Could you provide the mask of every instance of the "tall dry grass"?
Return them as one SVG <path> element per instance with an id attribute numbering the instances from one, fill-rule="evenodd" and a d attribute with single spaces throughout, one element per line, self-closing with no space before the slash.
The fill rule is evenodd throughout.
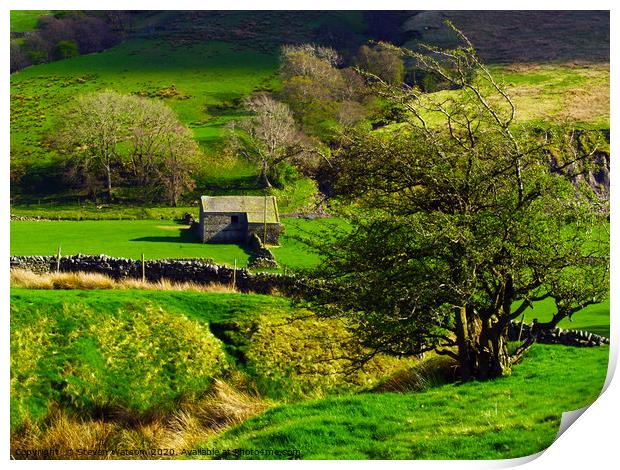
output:
<path id="1" fill-rule="evenodd" d="M 11 287 L 35 289 L 78 289 L 82 290 L 103 289 L 134 289 L 188 291 L 205 292 L 230 293 L 238 292 L 233 286 L 216 283 L 208 284 L 200 284 L 188 282 L 175 282 L 165 279 L 156 282 L 144 281 L 132 278 L 117 280 L 103 274 L 80 272 L 59 272 L 38 274 L 28 270 L 15 269 L 10 272 Z"/>
<path id="2" fill-rule="evenodd" d="M 398 392 L 402 393 L 422 391 L 456 381 L 458 377 L 458 366 L 455 360 L 447 356 L 433 355 L 419 361 L 412 367 L 398 371 L 374 388 L 374 392 Z"/>
<path id="3" fill-rule="evenodd" d="M 197 401 L 180 403 L 177 411 L 165 416 L 156 416 L 151 420 L 130 425 L 127 420 L 116 421 L 77 417 L 60 410 L 53 410 L 43 424 L 26 423 L 23 428 L 11 433 L 11 457 L 17 459 L 37 458 L 42 459 L 153 459 L 173 458 L 180 456 L 183 450 L 190 450 L 214 437 L 218 433 L 267 409 L 272 404 L 257 396 L 238 390 L 223 381 L 216 381 L 213 390 Z M 173 450 L 165 455 L 151 454 L 151 449 L 162 449 Z M 52 448 L 54 453 L 40 453 Z M 77 449 L 87 450 L 78 455 Z"/>

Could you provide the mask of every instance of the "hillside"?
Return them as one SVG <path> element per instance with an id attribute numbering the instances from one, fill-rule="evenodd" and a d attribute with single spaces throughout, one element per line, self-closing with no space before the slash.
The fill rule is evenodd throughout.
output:
<path id="1" fill-rule="evenodd" d="M 448 19 L 461 29 L 476 47 L 480 55 L 486 62 L 507 64 L 512 63 L 569 62 L 609 62 L 610 56 L 609 42 L 610 34 L 609 11 L 524 11 L 476 10 L 445 11 L 433 10 L 416 12 L 405 19 L 402 26 L 403 34 L 402 38 L 406 46 L 413 47 L 419 42 L 450 47 L 456 43 L 454 35 L 443 27 L 442 22 Z"/>
<path id="2" fill-rule="evenodd" d="M 61 454 L 47 458 L 75 458 L 71 449 L 100 450 L 90 458 L 119 459 L 118 449 L 166 448 L 174 451 L 164 456 L 135 454 L 124 458 L 208 458 L 205 448 L 296 449 L 304 459 L 510 458 L 538 452 L 551 444 L 562 412 L 590 404 L 601 390 L 607 367 L 608 347 L 580 348 L 537 344 L 510 377 L 484 383 L 451 383 L 450 363 L 433 356 L 424 361 L 378 358 L 354 375 L 344 376 L 341 356 L 349 346 L 347 333 L 338 321 L 318 320 L 282 297 L 249 294 L 127 289 L 57 290 L 12 288 L 11 293 L 11 453 L 31 449 L 55 448 Z M 586 324 L 608 322 L 607 318 L 585 311 L 577 314 Z"/>
<path id="3" fill-rule="evenodd" d="M 562 413 L 567 410 L 578 409 L 597 398 L 604 381 L 608 352 L 604 349 L 579 350 L 571 348 L 536 345 L 522 364 L 517 367 L 511 377 L 494 382 L 445 385 L 418 392 L 361 394 L 347 397 L 337 397 L 274 408 L 197 447 L 193 455 L 198 456 L 207 449 L 272 449 L 279 448 L 300 449 L 302 459 L 503 459 L 527 456 L 543 450 L 555 440 Z M 269 459 L 274 457 L 257 454 L 246 458 Z"/>
<path id="4" fill-rule="evenodd" d="M 63 177 L 49 131 L 57 120 L 60 111 L 82 93 L 108 89 L 160 99 L 170 106 L 191 130 L 206 155 L 197 175 L 198 194 L 211 190 L 246 192 L 255 189 L 256 168 L 245 160 L 224 158 L 220 152 L 225 123 L 243 116 L 240 101 L 257 90 L 278 90 L 278 47 L 284 43 L 318 42 L 335 47 L 346 57 L 369 39 L 391 36 L 386 31 L 398 30 L 401 41 L 412 47 L 417 40 L 432 41 L 445 39 L 445 29 L 439 28 L 440 20 L 448 16 L 466 32 L 487 60 L 504 64 L 494 69 L 515 96 L 522 121 L 573 120 L 604 128 L 608 126 L 609 106 L 608 31 L 605 27 L 606 14 L 596 12 L 564 13 L 553 16 L 546 12 L 489 12 L 481 16 L 474 12 L 396 12 L 392 14 L 349 12 L 193 12 L 134 12 L 123 26 L 127 39 L 121 44 L 102 52 L 29 67 L 11 76 L 11 196 L 27 200 L 29 194 L 62 193 Z M 20 15 L 16 11 L 13 15 L 14 23 L 33 22 L 32 15 Z M 308 201 L 307 183 L 298 197 Z M 556 61 L 553 66 L 521 63 Z"/>

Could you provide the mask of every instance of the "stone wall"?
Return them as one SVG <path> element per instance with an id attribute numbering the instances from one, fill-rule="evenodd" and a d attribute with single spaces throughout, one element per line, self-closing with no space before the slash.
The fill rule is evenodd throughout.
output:
<path id="1" fill-rule="evenodd" d="M 279 267 L 274 255 L 266 246 L 264 246 L 259 236 L 255 232 L 250 232 L 248 239 L 248 246 L 252 253 L 248 266 L 256 269 L 275 268 Z"/>
<path id="2" fill-rule="evenodd" d="M 234 269 L 229 267 L 212 264 L 198 259 L 181 260 L 177 259 L 145 260 L 145 276 L 148 281 L 156 282 L 162 279 L 167 279 L 174 282 L 191 282 L 199 284 L 232 284 Z M 91 272 L 104 274 L 114 279 L 133 278 L 141 279 L 142 273 L 141 261 L 122 258 L 115 258 L 104 255 L 95 256 L 89 254 L 60 257 L 60 272 Z M 302 292 L 305 288 L 303 279 L 272 273 L 252 273 L 245 269 L 236 269 L 235 284 L 240 291 L 270 294 L 277 291 L 287 295 L 294 295 Z M 56 256 L 15 256 L 10 258 L 10 269 L 26 269 L 38 273 L 55 272 L 57 264 Z"/>
<path id="3" fill-rule="evenodd" d="M 598 346 L 605 344 L 609 344 L 609 338 L 585 331 L 575 330 L 566 330 L 559 328 L 555 328 L 554 330 L 542 331 L 537 334 L 536 341 L 540 343 L 551 344 L 560 344 L 570 346 L 581 346 L 585 347 Z M 532 326 L 524 323 L 522 327 L 520 322 L 512 322 L 509 326 L 509 341 L 523 340 L 529 337 L 532 333 Z"/>
<path id="4" fill-rule="evenodd" d="M 194 259 L 163 259 L 145 261 L 145 278 L 153 283 L 165 278 L 174 282 L 191 282 L 199 284 L 232 284 L 234 270 L 228 267 L 212 264 L 204 260 Z M 92 272 L 104 274 L 114 279 L 133 278 L 141 279 L 142 273 L 141 261 L 122 258 L 115 258 L 104 255 L 74 255 L 60 258 L 60 272 Z M 303 278 L 272 273 L 252 273 L 245 269 L 236 269 L 236 288 L 242 292 L 251 292 L 265 294 L 279 292 L 285 295 L 301 296 L 308 291 L 309 287 Z M 539 332 L 535 341 L 540 343 L 587 347 L 609 344 L 609 338 L 584 331 L 555 328 L 554 330 Z M 10 269 L 26 269 L 38 273 L 48 273 L 56 270 L 58 259 L 54 256 L 14 256 L 10 258 Z M 518 322 L 512 322 L 509 326 L 509 341 L 526 340 L 532 333 L 532 326 L 528 324 L 522 325 Z"/>
<path id="5" fill-rule="evenodd" d="M 279 238 L 283 230 L 283 225 L 279 224 L 266 224 L 266 235 L 265 232 L 265 228 L 264 224 L 260 223 L 248 223 L 248 235 L 252 234 L 252 233 L 258 236 L 265 243 L 273 245 L 279 245 Z M 266 236 L 266 241 L 262 239 Z"/>

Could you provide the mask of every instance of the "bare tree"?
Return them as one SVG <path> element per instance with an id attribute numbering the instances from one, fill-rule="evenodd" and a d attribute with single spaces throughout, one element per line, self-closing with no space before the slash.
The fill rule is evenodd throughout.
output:
<path id="1" fill-rule="evenodd" d="M 125 97 L 113 91 L 106 91 L 81 96 L 76 103 L 63 117 L 63 126 L 57 137 L 61 148 L 78 156 L 83 166 L 91 172 L 103 172 L 106 184 L 107 197 L 110 202 L 113 198 L 112 189 L 113 185 L 114 171 L 120 165 L 122 157 L 120 146 L 129 136 L 130 114 Z"/>
<path id="2" fill-rule="evenodd" d="M 394 85 L 398 85 L 402 84 L 404 77 L 404 63 L 399 53 L 391 49 L 378 45 L 372 48 L 364 44 L 359 50 L 355 60 L 358 67 L 372 73 L 388 83 Z"/>
<path id="3" fill-rule="evenodd" d="M 261 172 L 259 179 L 265 187 L 272 187 L 268 176 L 270 169 L 281 162 L 302 156 L 308 149 L 302 144 L 302 137 L 297 130 L 292 113 L 286 104 L 277 101 L 266 94 L 257 94 L 246 101 L 246 106 L 253 114 L 250 118 L 234 124 L 235 129 L 232 133 L 232 141 L 235 149 L 249 160 L 259 163 Z"/>
<path id="4" fill-rule="evenodd" d="M 193 139 L 190 131 L 179 123 L 170 131 L 162 135 L 163 148 L 159 159 L 159 163 L 156 167 L 156 172 L 158 181 L 161 185 L 164 194 L 166 198 L 171 205 L 176 207 L 182 194 L 192 190 L 195 186 L 195 181 L 192 176 L 192 171 L 199 153 L 199 147 Z"/>
<path id="5" fill-rule="evenodd" d="M 82 95 L 63 117 L 63 122 L 56 136 L 58 146 L 71 157 L 82 173 L 92 177 L 104 176 L 108 200 L 112 199 L 113 185 L 117 170 L 123 169 L 133 176 L 133 182 L 148 194 L 162 194 L 171 204 L 176 205 L 181 194 L 194 186 L 191 177 L 192 165 L 200 152 L 191 134 L 180 122 L 172 110 L 160 102 L 129 95 L 122 95 L 112 91 Z"/>

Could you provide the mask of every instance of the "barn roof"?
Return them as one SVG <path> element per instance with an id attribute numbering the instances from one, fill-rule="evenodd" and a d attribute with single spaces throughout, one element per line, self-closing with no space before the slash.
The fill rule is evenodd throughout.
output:
<path id="1" fill-rule="evenodd" d="M 248 223 L 264 223 L 266 217 L 266 223 L 275 224 L 279 223 L 279 215 L 275 196 L 201 196 L 202 211 L 206 213 L 220 213 L 224 214 L 235 213 L 247 213 Z"/>

